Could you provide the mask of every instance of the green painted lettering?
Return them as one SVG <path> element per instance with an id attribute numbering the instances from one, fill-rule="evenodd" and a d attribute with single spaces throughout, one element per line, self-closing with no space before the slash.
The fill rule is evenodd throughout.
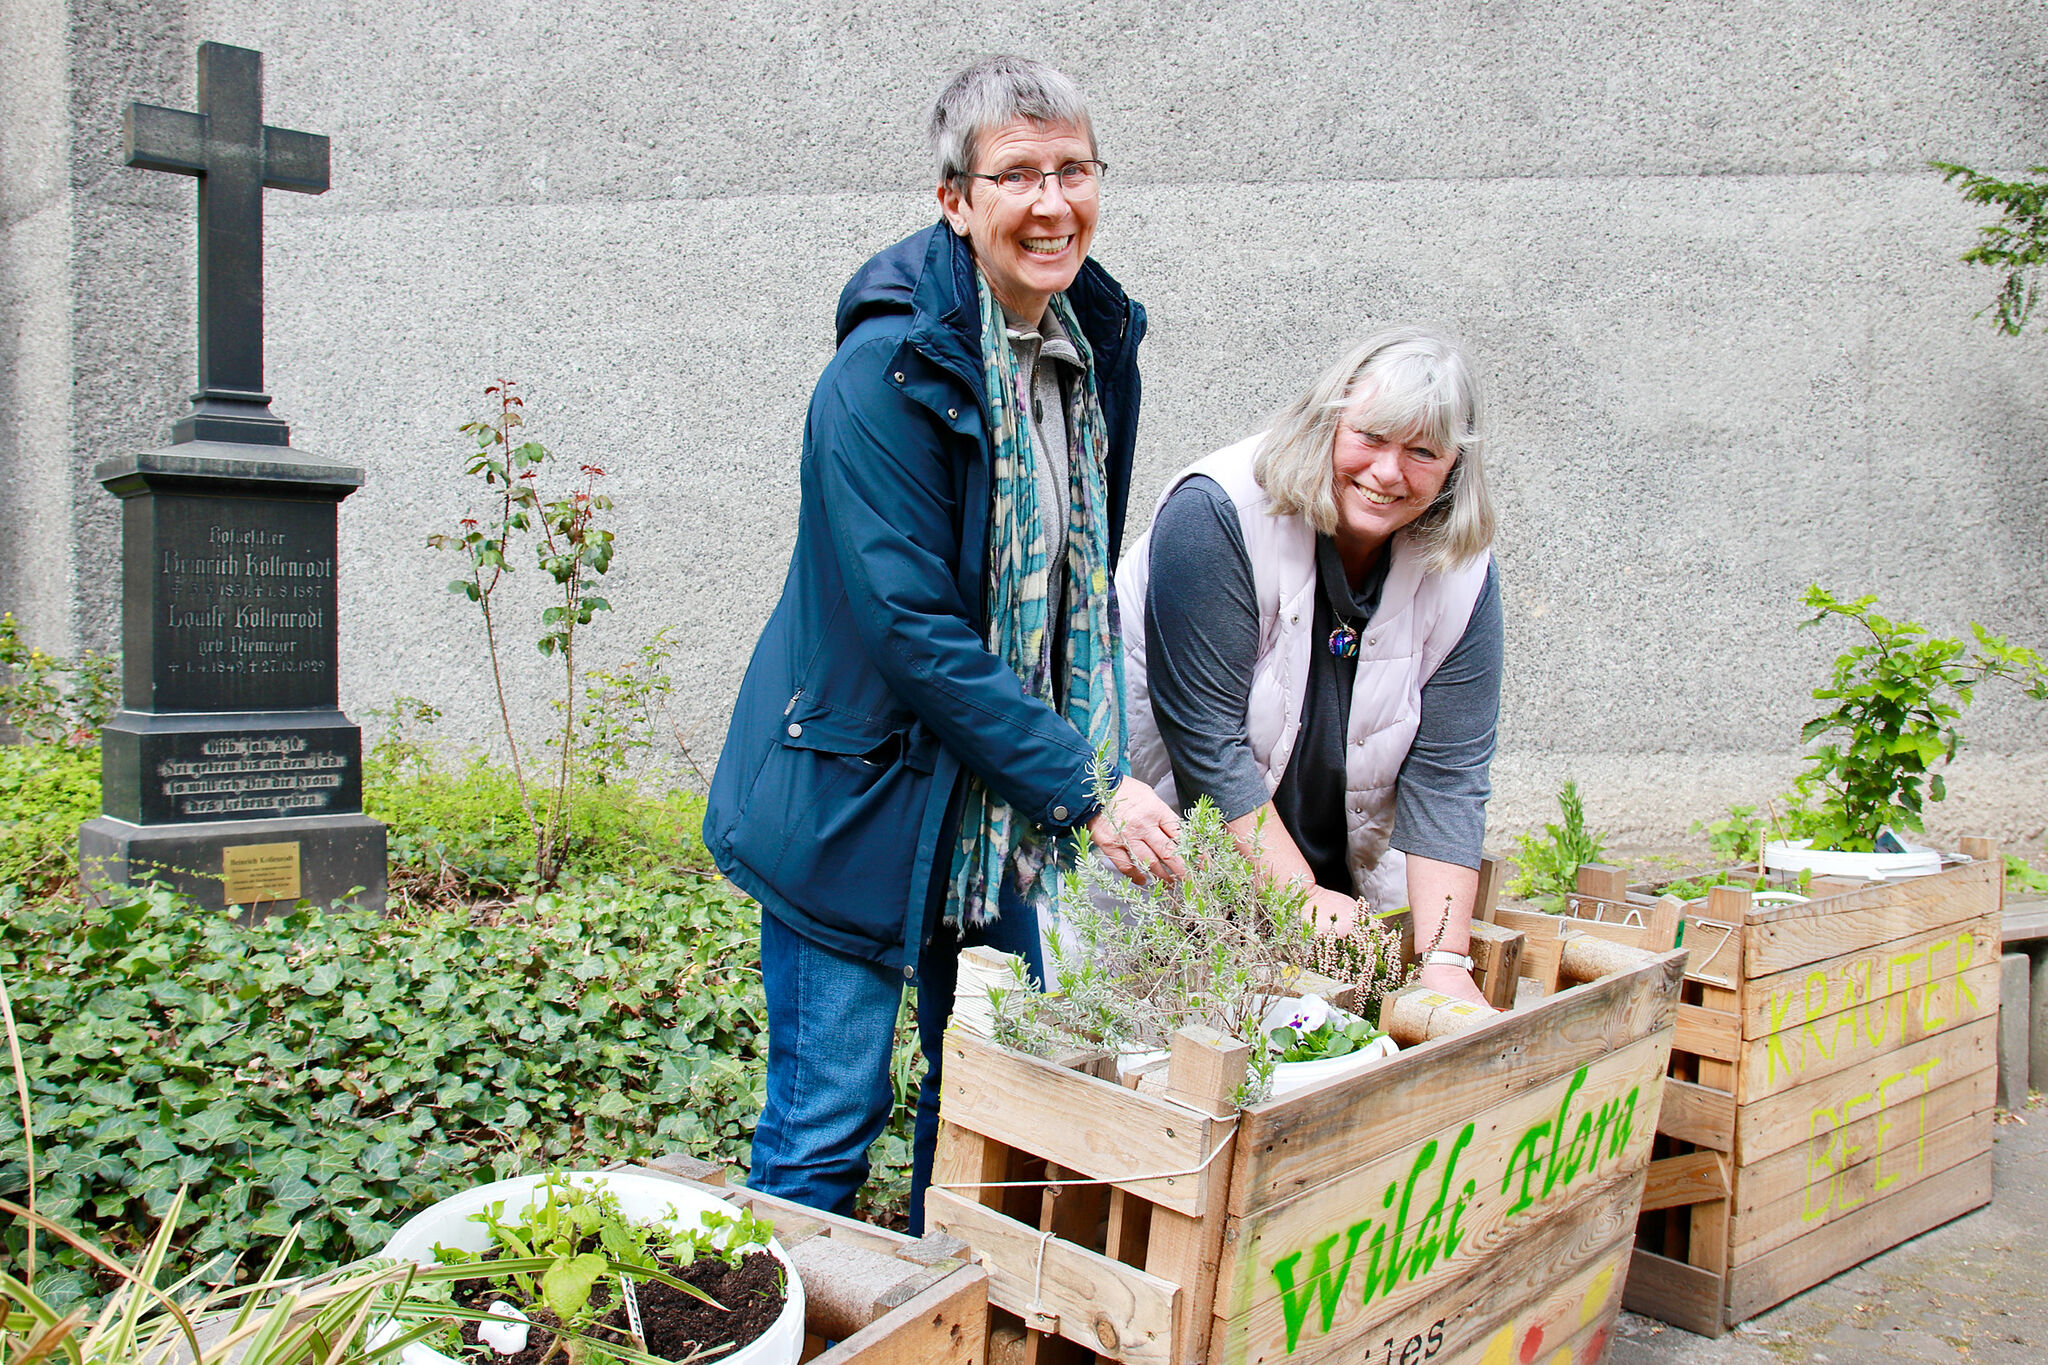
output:
<path id="1" fill-rule="evenodd" d="M 1320 1329 L 1324 1334 L 1330 1331 L 1343 1287 L 1361 1236 L 1372 1220 L 1368 1219 L 1353 1224 L 1342 1234 L 1333 1233 L 1315 1245 L 1307 1282 L 1297 1287 L 1294 1280 L 1294 1271 L 1303 1255 L 1297 1251 L 1275 1263 L 1271 1272 L 1280 1286 L 1283 1303 L 1282 1308 L 1289 1353 L 1295 1351 L 1311 1302 L 1318 1303 Z M 1346 1241 L 1344 1254 L 1333 1273 L 1330 1255 L 1341 1237 Z"/>

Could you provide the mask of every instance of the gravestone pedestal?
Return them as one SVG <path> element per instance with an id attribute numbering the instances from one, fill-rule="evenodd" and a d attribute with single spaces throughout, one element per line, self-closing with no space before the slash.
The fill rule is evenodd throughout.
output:
<path id="1" fill-rule="evenodd" d="M 193 441 L 103 463 L 95 474 L 123 503 L 124 707 L 102 732 L 103 814 L 80 830 L 81 874 L 89 893 L 105 885 L 159 879 L 207 905 L 347 899 L 381 909 L 385 891 L 385 828 L 361 813 L 361 732 L 337 706 L 336 505 L 362 482 L 363 471 L 280 446 Z"/>

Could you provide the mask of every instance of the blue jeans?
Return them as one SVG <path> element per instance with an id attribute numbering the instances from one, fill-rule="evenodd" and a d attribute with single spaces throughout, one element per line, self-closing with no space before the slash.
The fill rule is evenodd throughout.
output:
<path id="1" fill-rule="evenodd" d="M 894 1026 L 905 981 L 901 971 L 858 959 L 812 942 L 764 912 L 762 919 L 762 966 L 769 1017 L 768 1097 L 753 1138 L 749 1187 L 823 1210 L 848 1216 L 869 1173 L 867 1151 L 888 1121 L 893 1102 L 889 1073 Z M 919 1038 L 928 1065 L 920 1089 L 913 1150 L 910 1222 L 913 1235 L 923 1232 L 923 1195 L 930 1179 L 937 1132 L 942 1037 L 951 1012 L 960 948 L 985 945 L 1024 956 L 1035 978 L 1042 977 L 1036 921 L 1005 882 L 998 922 L 959 936 L 941 925 L 924 946 L 917 977 Z"/>

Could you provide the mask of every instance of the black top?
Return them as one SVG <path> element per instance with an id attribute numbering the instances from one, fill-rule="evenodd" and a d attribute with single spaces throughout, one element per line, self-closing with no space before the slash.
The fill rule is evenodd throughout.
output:
<path id="1" fill-rule="evenodd" d="M 1207 794 L 1231 820 L 1270 801 L 1322 886 L 1356 894 L 1346 857 L 1344 752 L 1356 660 L 1333 655 L 1326 643 L 1340 615 L 1362 629 L 1378 606 L 1388 563 L 1384 554 L 1355 592 L 1350 587 L 1331 539 L 1317 537 L 1318 590 L 1301 730 L 1277 791 L 1267 791 L 1250 748 L 1244 724 L 1258 647 L 1258 612 L 1253 573 L 1233 503 L 1214 480 L 1194 475 L 1173 492 L 1153 523 L 1146 619 L 1147 669 L 1154 713 L 1184 806 Z M 1497 573 L 1491 565 L 1464 635 L 1422 689 L 1419 730 L 1399 774 L 1392 846 L 1407 853 L 1467 867 L 1478 867 L 1497 735 L 1503 628 Z"/>

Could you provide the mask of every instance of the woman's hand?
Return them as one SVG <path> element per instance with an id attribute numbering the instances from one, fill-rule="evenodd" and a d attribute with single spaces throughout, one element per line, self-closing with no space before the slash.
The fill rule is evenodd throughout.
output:
<path id="1" fill-rule="evenodd" d="M 1317 885 L 1309 894 L 1308 907 L 1313 916 L 1314 934 L 1319 937 L 1345 937 L 1355 929 L 1360 906 L 1357 898 Z"/>
<path id="2" fill-rule="evenodd" d="M 1492 1012 L 1493 1008 L 1478 988 L 1470 972 L 1455 965 L 1443 964 L 1431 964 L 1423 966 L 1418 975 L 1417 984 L 1453 998 L 1477 1004 Z"/>
<path id="3" fill-rule="evenodd" d="M 1156 875 L 1170 881 L 1180 881 L 1187 873 L 1175 847 L 1180 822 L 1177 814 L 1156 796 L 1151 787 L 1129 776 L 1123 778 L 1105 808 L 1089 820 L 1086 828 L 1093 843 L 1120 873 L 1141 887 L 1149 884 Z"/>

